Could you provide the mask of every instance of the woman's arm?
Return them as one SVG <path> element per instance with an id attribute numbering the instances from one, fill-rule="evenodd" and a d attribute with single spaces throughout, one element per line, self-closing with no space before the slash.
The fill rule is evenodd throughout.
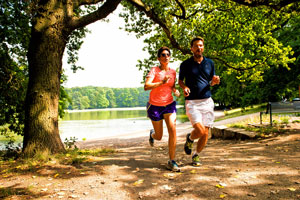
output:
<path id="1" fill-rule="evenodd" d="M 165 77 L 162 81 L 153 83 L 153 81 L 154 77 L 148 77 L 146 80 L 145 84 L 144 85 L 144 90 L 151 90 L 157 87 L 162 85 L 167 82 L 170 78 L 171 77 Z"/>

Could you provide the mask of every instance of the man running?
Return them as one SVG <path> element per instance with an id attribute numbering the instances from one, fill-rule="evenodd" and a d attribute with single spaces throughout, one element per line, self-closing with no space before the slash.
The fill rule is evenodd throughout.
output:
<path id="1" fill-rule="evenodd" d="M 207 142 L 209 130 L 212 127 L 214 119 L 214 103 L 211 97 L 211 93 L 210 86 L 212 86 L 220 83 L 220 77 L 215 75 L 215 71 L 214 62 L 210 59 L 203 56 L 204 48 L 204 39 L 200 37 L 195 37 L 191 42 L 191 50 L 194 55 L 190 58 L 182 62 L 180 66 L 179 77 L 179 85 L 183 90 L 185 98 L 186 113 L 193 126 L 193 131 L 186 136 L 186 142 L 184 148 L 186 154 L 191 155 L 193 146 L 193 141 L 198 139 L 197 146 L 192 156 L 192 163 L 195 167 L 200 165 L 199 153 L 203 150 Z"/>

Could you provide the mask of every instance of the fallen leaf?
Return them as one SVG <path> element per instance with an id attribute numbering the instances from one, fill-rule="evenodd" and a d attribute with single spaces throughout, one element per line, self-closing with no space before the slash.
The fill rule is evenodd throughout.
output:
<path id="1" fill-rule="evenodd" d="M 223 188 L 225 187 L 219 184 L 217 184 L 216 187 L 219 188 Z"/>
<path id="2" fill-rule="evenodd" d="M 60 175 L 58 173 L 54 175 L 54 178 L 58 177 Z"/>
<path id="3" fill-rule="evenodd" d="M 144 181 L 143 179 L 140 179 L 136 181 L 132 184 L 135 186 L 142 184 Z"/>
<path id="4" fill-rule="evenodd" d="M 171 173 L 166 174 L 162 175 L 167 178 L 171 179 L 175 178 L 175 174 Z"/>
<path id="5" fill-rule="evenodd" d="M 225 194 L 221 194 L 220 197 L 221 198 L 225 198 L 227 196 Z"/>
<path id="6" fill-rule="evenodd" d="M 195 174 L 196 172 L 196 170 L 191 170 L 190 172 L 191 174 Z"/>
<path id="7" fill-rule="evenodd" d="M 293 191 L 293 192 L 297 190 L 294 188 L 288 188 L 288 190 Z"/>
<path id="8" fill-rule="evenodd" d="M 226 187 L 228 185 L 225 183 L 220 182 L 219 185 L 222 185 L 220 186 Z"/>

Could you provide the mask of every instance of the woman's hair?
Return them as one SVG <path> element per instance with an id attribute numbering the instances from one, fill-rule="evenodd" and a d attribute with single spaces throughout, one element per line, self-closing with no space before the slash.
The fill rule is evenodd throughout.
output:
<path id="1" fill-rule="evenodd" d="M 163 47 L 162 47 L 158 50 L 157 57 L 159 58 L 160 57 L 162 52 L 165 50 L 167 50 L 169 53 L 171 57 L 171 52 L 169 48 L 165 46 Z"/>
<path id="2" fill-rule="evenodd" d="M 194 42 L 199 40 L 203 42 L 204 45 L 204 39 L 201 37 L 197 36 L 193 38 L 190 44 L 192 48 Z"/>

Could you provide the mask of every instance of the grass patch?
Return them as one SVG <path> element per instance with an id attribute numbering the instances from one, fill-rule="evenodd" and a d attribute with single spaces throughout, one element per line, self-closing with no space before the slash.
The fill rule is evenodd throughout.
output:
<path id="1" fill-rule="evenodd" d="M 291 115 L 287 115 L 283 116 L 279 115 L 274 115 L 273 118 L 273 126 L 270 126 L 270 124 L 264 125 L 260 125 L 260 118 L 259 116 L 255 116 L 245 120 L 235 123 L 231 124 L 227 124 L 227 127 L 245 129 L 245 130 L 258 133 L 258 136 L 263 137 L 268 137 L 268 136 L 281 134 L 287 132 L 287 130 L 282 128 L 284 128 L 290 123 L 299 123 L 300 121 L 300 120 L 293 120 L 292 122 L 293 116 Z M 262 118 L 263 123 L 264 121 L 269 121 L 269 115 L 263 115 Z"/>
<path id="2" fill-rule="evenodd" d="M 215 121 L 219 121 L 235 117 L 251 114 L 264 111 L 266 110 L 266 104 L 258 104 L 260 105 L 255 105 L 244 108 L 238 108 L 230 110 L 228 110 L 224 111 L 225 116 L 215 120 Z"/>
<path id="3" fill-rule="evenodd" d="M 0 154 L 0 177 L 5 178 L 16 176 L 19 174 L 30 172 L 35 172 L 40 169 L 45 168 L 49 166 L 57 165 L 57 163 L 64 165 L 75 165 L 87 163 L 91 162 L 98 159 L 101 157 L 108 156 L 117 152 L 113 149 L 103 149 L 83 150 L 76 149 L 72 150 L 68 150 L 64 153 L 55 154 L 51 154 L 47 151 L 41 152 L 36 152 L 35 157 L 27 158 L 23 158 L 20 153 L 19 158 L 9 158 L 1 156 L 4 155 L 2 150 Z"/>

